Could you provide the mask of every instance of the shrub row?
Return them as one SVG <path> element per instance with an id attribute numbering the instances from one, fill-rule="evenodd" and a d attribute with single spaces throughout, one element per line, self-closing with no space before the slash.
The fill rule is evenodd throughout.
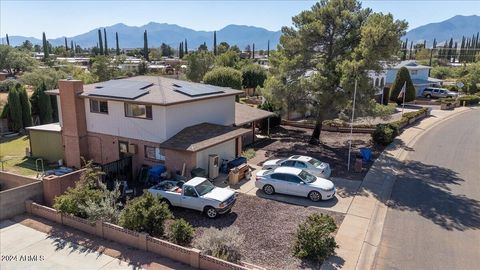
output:
<path id="1" fill-rule="evenodd" d="M 411 120 L 416 118 L 425 113 L 429 110 L 426 108 L 419 109 L 420 110 L 403 114 L 402 118 L 398 120 L 391 123 L 385 124 L 377 124 L 375 130 L 372 134 L 372 138 L 375 143 L 382 145 L 387 145 L 393 142 L 394 138 L 399 135 L 399 130 Z"/>
<path id="2" fill-rule="evenodd" d="M 480 101 L 480 96 L 474 95 L 466 95 L 468 96 L 463 96 L 458 98 L 459 101 L 462 106 L 465 101 L 465 105 L 477 105 Z"/>

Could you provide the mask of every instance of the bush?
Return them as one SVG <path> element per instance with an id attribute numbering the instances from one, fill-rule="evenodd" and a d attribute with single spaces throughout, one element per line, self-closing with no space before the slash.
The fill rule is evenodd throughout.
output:
<path id="1" fill-rule="evenodd" d="M 204 83 L 207 84 L 224 87 L 229 87 L 235 89 L 242 89 L 242 73 L 239 71 L 232 68 L 226 67 L 218 67 L 206 73 L 203 79 Z"/>
<path id="2" fill-rule="evenodd" d="M 463 96 L 458 98 L 458 100 L 462 106 L 465 101 L 465 105 L 478 105 L 478 104 L 480 101 L 480 96 L 476 95 L 466 95 L 468 96 Z"/>
<path id="3" fill-rule="evenodd" d="M 313 214 L 308 216 L 307 220 L 300 224 L 297 230 L 295 242 L 293 248 L 294 257 L 309 259 L 316 262 L 322 262 L 331 256 L 335 254 L 335 248 L 338 247 L 335 241 L 333 234 L 337 228 L 333 218 L 329 216 L 321 214 Z"/>
<path id="4" fill-rule="evenodd" d="M 221 230 L 214 228 L 210 228 L 206 229 L 200 237 L 195 241 L 194 246 L 202 251 L 206 254 L 228 261 L 233 262 L 238 262 L 241 258 L 240 247 L 244 240 L 244 236 L 240 234 L 238 227 L 232 226 L 233 227 L 228 227 Z"/>
<path id="5" fill-rule="evenodd" d="M 193 238 L 194 230 L 194 229 L 188 222 L 183 219 L 176 219 L 170 226 L 170 233 L 169 238 L 172 242 L 177 244 L 179 245 L 186 246 L 190 244 Z"/>
<path id="6" fill-rule="evenodd" d="M 392 85 L 390 95 L 390 100 L 396 102 L 400 104 L 403 102 L 403 98 L 398 98 L 401 90 L 405 82 L 406 82 L 406 91 L 405 102 L 409 102 L 415 100 L 416 95 L 416 91 L 412 81 L 408 70 L 406 67 L 403 67 L 398 70 L 396 77 Z"/>
<path id="7" fill-rule="evenodd" d="M 155 196 L 149 192 L 145 192 L 142 196 L 127 201 L 125 208 L 121 211 L 119 224 L 125 228 L 141 232 L 145 232 L 153 236 L 160 237 L 164 235 L 164 222 L 168 219 L 172 217 L 172 215 L 166 203 L 161 201 L 160 196 Z"/>
<path id="8" fill-rule="evenodd" d="M 256 153 L 254 149 L 253 148 L 249 148 L 242 152 L 241 156 L 247 158 L 247 160 L 249 160 L 255 157 Z"/>
<path id="9" fill-rule="evenodd" d="M 265 81 L 267 77 L 267 73 L 266 73 L 265 69 L 258 65 L 252 64 L 251 65 L 247 65 L 242 68 L 242 70 L 243 86 L 246 88 L 250 88 L 263 87 Z"/>
<path id="10" fill-rule="evenodd" d="M 375 143 L 383 145 L 388 145 L 393 142 L 394 138 L 399 134 L 398 128 L 399 126 L 395 124 L 377 124 L 375 131 L 372 134 L 372 138 Z M 408 117 L 407 119 L 406 117 L 407 121 L 408 123 Z"/>

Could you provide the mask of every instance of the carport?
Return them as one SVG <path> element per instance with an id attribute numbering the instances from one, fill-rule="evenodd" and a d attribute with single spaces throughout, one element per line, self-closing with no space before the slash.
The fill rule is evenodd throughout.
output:
<path id="1" fill-rule="evenodd" d="M 270 117 L 275 116 L 274 112 L 271 112 L 260 109 L 244 104 L 239 103 L 235 103 L 235 126 L 247 128 L 251 128 L 251 131 L 247 135 L 243 137 L 243 146 L 254 143 L 256 138 L 255 130 L 256 122 L 257 124 L 260 120 L 267 119 L 267 134 L 270 135 Z"/>

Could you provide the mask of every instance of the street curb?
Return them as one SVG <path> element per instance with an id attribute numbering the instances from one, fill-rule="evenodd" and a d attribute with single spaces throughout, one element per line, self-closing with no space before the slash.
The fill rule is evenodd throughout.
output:
<path id="1" fill-rule="evenodd" d="M 388 208 L 387 203 L 391 196 L 398 172 L 397 172 L 388 180 L 389 176 L 385 177 L 382 186 L 381 198 L 376 202 L 372 217 L 369 223 L 364 241 L 356 265 L 355 269 L 361 270 L 372 269 L 377 259 L 378 245 L 380 244 L 382 236 L 384 224 Z M 398 154 L 394 156 L 398 161 L 403 162 L 407 156 L 406 153 L 405 147 L 410 147 L 413 145 L 428 131 L 444 122 L 461 115 L 472 110 L 476 110 L 474 107 L 448 116 L 432 124 L 411 138 L 401 149 Z M 398 145 L 398 142 L 395 142 L 386 147 L 391 149 Z M 384 155 L 385 151 L 381 154 Z"/>

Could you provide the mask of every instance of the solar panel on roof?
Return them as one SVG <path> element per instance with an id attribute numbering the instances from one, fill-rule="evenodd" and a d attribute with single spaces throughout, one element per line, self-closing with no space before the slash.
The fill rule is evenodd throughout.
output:
<path id="1" fill-rule="evenodd" d="M 200 96 L 216 94 L 220 93 L 224 93 L 224 91 L 216 87 L 210 86 L 209 85 L 197 84 L 189 83 L 188 85 L 178 84 L 180 83 L 175 83 L 174 85 L 173 83 L 174 89 L 174 91 L 184 94 L 191 97 L 196 97 Z"/>
<path id="2" fill-rule="evenodd" d="M 114 80 L 101 83 L 95 87 L 95 89 L 87 93 L 90 96 L 97 96 L 118 98 L 125 99 L 129 99 L 133 100 L 148 93 L 147 88 L 153 85 L 153 83 L 147 82 L 136 81 L 122 80 Z"/>

